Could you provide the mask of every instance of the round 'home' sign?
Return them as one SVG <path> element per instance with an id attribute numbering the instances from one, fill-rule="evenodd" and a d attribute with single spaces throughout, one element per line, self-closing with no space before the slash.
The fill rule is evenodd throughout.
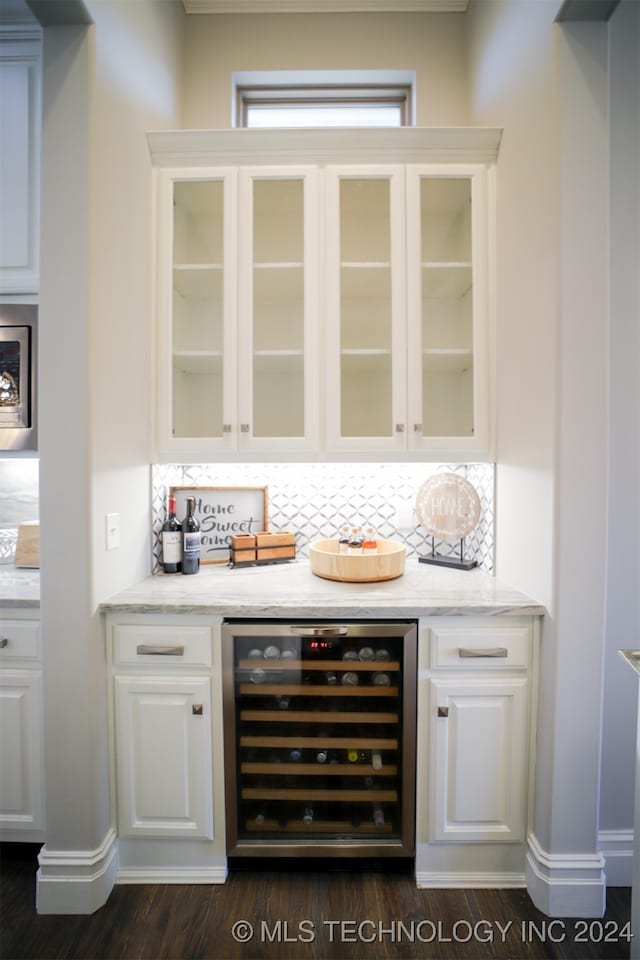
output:
<path id="1" fill-rule="evenodd" d="M 440 540 L 450 542 L 462 539 L 475 529 L 480 519 L 481 509 L 479 496 L 474 486 L 464 478 L 452 473 L 441 473 L 431 477 L 423 484 L 418 492 L 416 504 L 416 513 L 423 528 L 432 536 Z"/>

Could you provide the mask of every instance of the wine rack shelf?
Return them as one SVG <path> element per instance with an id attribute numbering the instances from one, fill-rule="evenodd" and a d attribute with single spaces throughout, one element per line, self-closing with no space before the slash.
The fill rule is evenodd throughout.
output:
<path id="1" fill-rule="evenodd" d="M 308 855 L 409 855 L 413 850 L 416 626 L 412 623 L 289 624 L 251 623 L 225 624 L 223 631 L 223 656 L 225 667 L 225 751 L 230 769 L 227 776 L 228 854 L 291 854 L 298 847 Z"/>

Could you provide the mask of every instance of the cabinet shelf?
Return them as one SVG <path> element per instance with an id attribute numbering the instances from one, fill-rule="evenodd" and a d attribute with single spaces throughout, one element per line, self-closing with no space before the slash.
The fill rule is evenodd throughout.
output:
<path id="1" fill-rule="evenodd" d="M 266 671 L 274 670 L 297 671 L 324 671 L 331 670 L 354 671 L 395 672 L 400 670 L 400 665 L 398 661 L 379 661 L 341 660 L 304 660 L 296 659 L 274 660 L 260 660 L 243 658 L 238 661 L 238 667 L 242 669 L 253 669 L 259 666 Z M 309 688 L 305 688 L 307 693 Z"/>
<path id="2" fill-rule="evenodd" d="M 275 709 L 273 710 L 241 710 L 240 715 L 241 721 L 256 721 L 273 722 L 327 723 L 356 724 L 388 723 L 394 724 L 399 722 L 398 713 L 366 712 L 287 710 Z"/>
<path id="3" fill-rule="evenodd" d="M 423 353 L 423 366 L 424 370 L 430 372 L 462 374 L 473 366 L 473 350 L 461 348 L 447 349 L 437 349 L 426 349 Z"/>
<path id="4" fill-rule="evenodd" d="M 239 741 L 241 747 L 280 747 L 288 749 L 296 748 L 317 747 L 320 739 L 316 736 L 295 736 L 255 735 L 246 734 L 240 736 Z M 345 749 L 370 750 L 398 750 L 398 738 L 390 737 L 340 737 L 330 736 L 323 737 L 321 742 L 323 746 Z"/>
<path id="5" fill-rule="evenodd" d="M 173 282 L 174 290 L 183 298 L 194 301 L 210 301 L 219 300 L 222 295 L 223 265 L 219 263 L 207 263 L 203 264 L 175 264 L 173 270 Z"/>
<path id="6" fill-rule="evenodd" d="M 449 299 L 460 300 L 472 289 L 472 263 L 466 261 L 452 262 L 426 261 L 422 263 L 422 294 L 423 300 L 436 299 Z"/>
<path id="7" fill-rule="evenodd" d="M 173 367 L 175 371 L 189 374 L 210 375 L 220 374 L 222 369 L 222 354 L 218 351 L 195 350 L 191 351 L 176 351 L 173 355 Z"/>
<path id="8" fill-rule="evenodd" d="M 391 823 L 385 823 L 381 825 L 377 825 L 370 821 L 355 824 L 351 821 L 341 821 L 335 820 L 325 821 L 315 820 L 309 825 L 300 820 L 290 820 L 283 822 L 273 819 L 265 819 L 263 823 L 258 824 L 253 821 L 247 821 L 244 828 L 249 832 L 297 833 L 304 832 L 321 834 L 325 833 L 342 833 L 352 835 L 392 832 L 393 828 Z"/>
<path id="9" fill-rule="evenodd" d="M 397 766 L 392 764 L 382 765 L 379 769 L 375 769 L 370 764 L 320 763 L 274 763 L 247 761 L 240 764 L 241 773 L 254 774 L 313 776 L 349 776 L 360 777 L 365 776 L 392 777 L 397 775 Z M 318 744 L 323 743 L 319 739 Z"/>
<path id="10" fill-rule="evenodd" d="M 335 788 L 331 789 L 311 788 L 261 787 L 243 787 L 241 793 L 242 799 L 269 800 L 293 800 L 313 802 L 318 801 L 376 801 L 397 802 L 398 796 L 396 789 L 385 789 L 365 788 L 360 790 Z"/>
<path id="11" fill-rule="evenodd" d="M 267 695 L 298 695 L 308 697 L 388 697 L 394 697 L 398 695 L 398 687 L 394 686 L 384 687 L 373 685 L 354 686 L 332 685 L 319 685 L 309 686 L 302 684 L 259 684 L 242 682 L 239 686 L 239 694 L 260 696 Z"/>
<path id="12" fill-rule="evenodd" d="M 390 299 L 392 286 L 391 275 L 391 264 L 383 261 L 361 262 L 346 261 L 341 263 L 341 299 L 346 300 L 353 299 L 378 301 Z"/>

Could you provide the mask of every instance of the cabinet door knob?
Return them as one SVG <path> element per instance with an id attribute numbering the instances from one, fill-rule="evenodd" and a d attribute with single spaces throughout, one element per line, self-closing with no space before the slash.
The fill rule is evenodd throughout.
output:
<path id="1" fill-rule="evenodd" d="M 439 706 L 437 710 L 437 714 L 438 718 L 448 718 L 449 712 L 449 711 L 448 707 L 445 707 Z"/>
<path id="2" fill-rule="evenodd" d="M 415 423 L 413 428 L 415 433 L 421 433 L 423 429 L 423 427 L 422 423 Z"/>
<path id="3" fill-rule="evenodd" d="M 246 424 L 241 424 L 240 427 L 242 433 L 249 433 L 250 431 L 250 425 L 245 423 Z"/>
<path id="4" fill-rule="evenodd" d="M 222 429 L 223 433 L 228 433 L 232 432 L 232 425 L 230 424 L 223 424 Z"/>
<path id="5" fill-rule="evenodd" d="M 192 715 L 197 716 L 203 716 L 203 704 L 199 703 L 200 704 L 192 704 Z"/>
<path id="6" fill-rule="evenodd" d="M 8 638 L 4 637 L 0 638 L 0 649 L 4 649 L 8 646 L 9 642 Z"/>
<path id="7" fill-rule="evenodd" d="M 397 423 L 396 426 L 396 432 L 399 433 L 403 433 L 405 430 L 405 425 L 401 423 Z"/>

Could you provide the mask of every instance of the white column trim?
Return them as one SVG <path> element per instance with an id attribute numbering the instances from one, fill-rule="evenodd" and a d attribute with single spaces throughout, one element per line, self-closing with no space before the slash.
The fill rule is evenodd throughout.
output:
<path id="1" fill-rule="evenodd" d="M 598 836 L 598 848 L 604 856 L 607 888 L 620 886 L 627 887 L 632 885 L 632 867 L 634 836 L 633 829 L 619 830 L 600 830 Z"/>
<path id="2" fill-rule="evenodd" d="M 114 830 L 110 829 L 100 845 L 93 850 L 81 851 L 51 850 L 45 845 L 38 854 L 39 869 L 37 873 L 36 902 L 37 912 L 41 914 L 91 914 L 105 904 L 115 883 L 117 871 L 117 838 Z"/>
<path id="3" fill-rule="evenodd" d="M 535 835 L 529 834 L 525 870 L 527 890 L 535 906 L 549 917 L 579 917 L 588 918 L 603 917 L 605 910 L 606 894 L 605 859 L 601 852 L 588 853 L 556 854 L 549 853 L 541 847 Z"/>

